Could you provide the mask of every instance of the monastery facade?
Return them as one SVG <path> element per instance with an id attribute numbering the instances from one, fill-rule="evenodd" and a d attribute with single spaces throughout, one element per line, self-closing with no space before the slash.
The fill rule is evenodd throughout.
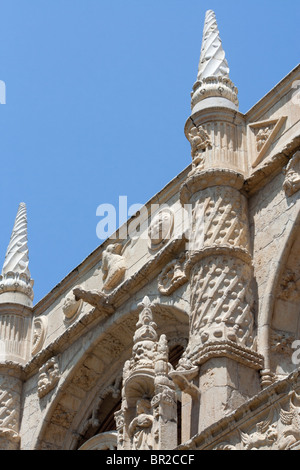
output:
<path id="1" fill-rule="evenodd" d="M 187 167 L 142 209 L 100 246 L 44 298 L 34 306 L 33 283 L 29 269 L 26 204 L 20 204 L 0 279 L 0 449 L 13 450 L 203 450 L 300 449 L 300 189 L 300 103 L 299 98 L 300 64 L 246 114 L 239 112 L 238 90 L 231 80 L 214 12 L 210 10 L 206 14 L 199 67 L 191 98 L 191 113 L 184 130 L 191 147 L 191 159 L 187 155 Z"/>

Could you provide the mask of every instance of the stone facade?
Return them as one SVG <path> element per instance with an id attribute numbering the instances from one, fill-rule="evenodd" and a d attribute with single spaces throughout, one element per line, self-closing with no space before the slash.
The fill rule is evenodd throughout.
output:
<path id="1" fill-rule="evenodd" d="M 191 164 L 111 237 L 100 246 L 39 303 L 33 305 L 33 283 L 29 270 L 26 205 L 20 205 L 0 280 L 0 449 L 45 450 L 245 450 L 260 449 L 283 450 L 300 448 L 300 340 L 300 109 L 294 85 L 300 78 L 299 65 L 245 115 L 238 111 L 238 90 L 231 80 L 214 12 L 207 11 L 198 75 L 192 93 L 192 112 L 185 126 L 185 134 L 191 145 Z"/>

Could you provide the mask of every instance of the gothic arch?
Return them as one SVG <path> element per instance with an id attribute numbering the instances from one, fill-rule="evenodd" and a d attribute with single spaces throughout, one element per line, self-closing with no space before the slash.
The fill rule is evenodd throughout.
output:
<path id="1" fill-rule="evenodd" d="M 121 380 L 124 363 L 131 356 L 132 340 L 138 318 L 139 309 L 137 309 L 118 317 L 117 321 L 112 321 L 89 347 L 85 351 L 77 361 L 74 367 L 66 373 L 46 414 L 36 442 L 36 449 L 61 449 L 65 450 L 76 449 L 95 436 L 107 432 L 111 432 L 115 430 L 113 423 L 113 415 L 120 405 L 121 393 Z M 173 305 L 171 300 L 166 304 L 161 303 L 158 299 L 154 307 L 154 318 L 158 326 L 158 332 L 166 334 L 169 341 L 173 364 L 177 362 L 186 345 L 188 337 L 188 313 Z"/>
<path id="2" fill-rule="evenodd" d="M 294 221 L 290 220 L 287 225 L 285 237 L 278 242 L 278 256 L 270 261 L 270 267 L 269 271 L 270 275 L 267 285 L 266 292 L 260 310 L 259 321 L 258 351 L 265 357 L 265 367 L 263 373 L 267 378 L 265 385 L 269 385 L 270 381 L 275 372 L 274 367 L 274 357 L 272 357 L 272 343 L 274 343 L 274 321 L 276 321 L 276 310 L 278 307 L 278 303 L 282 281 L 285 276 L 285 272 L 292 259 L 296 262 L 300 263 L 300 214 L 299 210 Z M 283 328 L 282 332 L 286 331 Z"/>

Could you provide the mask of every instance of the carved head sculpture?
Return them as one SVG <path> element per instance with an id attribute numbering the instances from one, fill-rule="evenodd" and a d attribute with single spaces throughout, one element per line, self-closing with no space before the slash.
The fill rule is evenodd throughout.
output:
<path id="1" fill-rule="evenodd" d="M 156 250 L 160 249 L 165 241 L 170 239 L 172 235 L 174 223 L 174 214 L 170 209 L 166 208 L 161 210 L 158 214 L 156 214 L 152 221 L 148 231 L 149 241 L 149 246 L 152 250 Z"/>
<path id="2" fill-rule="evenodd" d="M 72 291 L 66 296 L 63 306 L 63 312 L 66 319 L 69 320 L 74 319 L 77 314 L 78 314 L 80 309 L 82 305 L 82 300 L 77 300 L 75 296 Z"/>

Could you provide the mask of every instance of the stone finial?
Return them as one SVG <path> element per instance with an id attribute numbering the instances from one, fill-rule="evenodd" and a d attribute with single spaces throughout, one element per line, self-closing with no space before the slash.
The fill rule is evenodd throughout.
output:
<path id="1" fill-rule="evenodd" d="M 20 303 L 24 303 L 28 306 L 31 306 L 33 299 L 33 281 L 30 274 L 29 267 L 29 256 L 27 230 L 27 213 L 25 203 L 21 203 L 19 206 L 13 230 L 8 248 L 6 254 L 1 276 L 0 277 L 0 294 L 9 293 L 20 293 L 24 298 L 24 302 L 19 297 L 17 301 L 13 294 L 11 298 L 7 297 L 6 301 Z M 0 301 L 4 301 L 1 297 Z"/>
<path id="2" fill-rule="evenodd" d="M 215 14 L 212 10 L 206 11 L 206 14 L 203 35 L 203 39 L 200 59 L 197 79 L 200 80 L 213 76 L 218 77 L 220 76 L 225 77 L 229 77 L 229 68 L 228 63 L 225 57 L 225 53 L 222 44 Z"/>
<path id="3" fill-rule="evenodd" d="M 215 14 L 211 9 L 206 14 L 203 35 L 203 39 L 199 66 L 197 80 L 193 88 L 192 97 L 192 109 L 193 113 L 197 111 L 203 107 L 202 101 L 206 98 L 222 98 L 231 102 L 231 104 L 221 101 L 217 102 L 215 99 L 215 105 L 231 107 L 237 110 L 238 106 L 237 89 L 229 78 L 229 69 L 222 44 Z M 212 101 L 208 106 L 213 106 Z"/>

